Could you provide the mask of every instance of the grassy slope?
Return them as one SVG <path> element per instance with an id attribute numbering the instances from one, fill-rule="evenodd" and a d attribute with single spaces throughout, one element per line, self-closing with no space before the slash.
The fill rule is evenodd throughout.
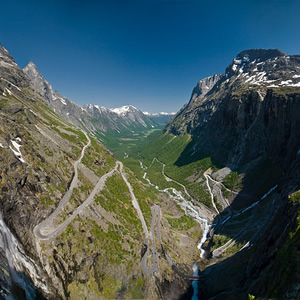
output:
<path id="1" fill-rule="evenodd" d="M 185 185 L 191 195 L 195 198 L 209 206 L 211 205 L 209 197 L 202 184 L 196 181 L 203 179 L 201 174 L 210 167 L 215 168 L 212 163 L 210 157 L 203 158 L 191 163 L 179 166 L 175 164 L 184 150 L 191 142 L 191 137 L 187 134 L 183 136 L 177 136 L 165 133 L 145 143 L 140 153 L 140 159 L 146 166 L 150 166 L 152 161 L 155 157 L 165 164 L 165 174 L 169 177 Z M 156 163 L 151 166 L 152 170 L 147 170 L 150 180 L 152 181 L 161 187 L 172 186 L 169 181 L 167 183 L 161 174 L 162 165 Z M 177 189 L 181 189 L 177 184 Z"/>

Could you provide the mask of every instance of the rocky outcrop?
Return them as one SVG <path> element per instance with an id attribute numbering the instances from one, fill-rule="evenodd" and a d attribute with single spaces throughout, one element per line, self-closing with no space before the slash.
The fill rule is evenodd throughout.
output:
<path id="1" fill-rule="evenodd" d="M 216 84 L 224 75 L 222 74 L 216 74 L 214 75 L 200 80 L 194 88 L 192 92 L 192 93 L 189 105 L 190 104 L 192 104 L 197 98 L 201 97 L 205 97 L 212 89 Z"/>

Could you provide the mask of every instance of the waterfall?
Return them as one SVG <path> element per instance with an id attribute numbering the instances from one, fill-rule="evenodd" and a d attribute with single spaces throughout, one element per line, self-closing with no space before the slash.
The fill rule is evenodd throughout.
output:
<path id="1" fill-rule="evenodd" d="M 18 241 L 13 235 L 5 223 L 3 219 L 2 213 L 0 211 L 0 246 L 5 253 L 8 264 L 11 281 L 11 285 L 16 285 L 22 289 L 23 289 L 26 295 L 26 299 L 35 299 L 36 295 L 36 286 L 42 289 L 47 293 L 48 291 L 46 284 L 42 282 L 42 281 L 38 274 L 36 265 L 33 260 L 26 255 L 24 250 L 22 246 Z M 13 295 L 9 295 L 8 299 L 13 299 Z M 32 281 L 29 279 L 31 277 Z"/>

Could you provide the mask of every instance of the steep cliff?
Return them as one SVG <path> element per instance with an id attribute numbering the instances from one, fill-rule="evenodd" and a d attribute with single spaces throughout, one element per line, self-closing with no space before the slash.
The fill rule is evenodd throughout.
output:
<path id="1" fill-rule="evenodd" d="M 201 202 L 215 211 L 216 215 L 204 246 L 207 252 L 199 283 L 199 295 L 202 300 L 210 298 L 219 299 L 247 299 L 249 294 L 262 298 L 274 297 L 282 299 L 299 297 L 299 244 L 299 200 L 300 180 L 299 176 L 300 122 L 300 55 L 288 55 L 279 50 L 252 49 L 244 51 L 237 55 L 226 69 L 224 74 L 212 76 L 200 81 L 193 90 L 190 100 L 177 114 L 167 126 L 164 134 L 147 144 L 141 154 L 144 159 L 159 158 L 165 165 L 165 171 L 168 176 L 183 183 L 196 202 Z"/>

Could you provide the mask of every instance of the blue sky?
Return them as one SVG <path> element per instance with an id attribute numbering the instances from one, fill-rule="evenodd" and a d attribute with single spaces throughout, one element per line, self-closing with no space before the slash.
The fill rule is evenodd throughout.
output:
<path id="1" fill-rule="evenodd" d="M 0 43 L 9 50 L 20 67 L 24 67 L 30 60 L 34 61 L 42 74 L 60 93 L 79 105 L 90 103 L 111 107 L 115 107 L 131 104 L 145 111 L 177 111 L 188 101 L 195 83 L 204 77 L 223 72 L 234 56 L 243 50 L 254 48 L 278 48 L 290 54 L 300 54 L 300 17 L 300 0 L 250 0 L 236 1 L 212 0 L 208 1 L 178 0 L 110 0 L 104 1 L 22 0 L 11 0 L 1 4 L 0 33 Z"/>

